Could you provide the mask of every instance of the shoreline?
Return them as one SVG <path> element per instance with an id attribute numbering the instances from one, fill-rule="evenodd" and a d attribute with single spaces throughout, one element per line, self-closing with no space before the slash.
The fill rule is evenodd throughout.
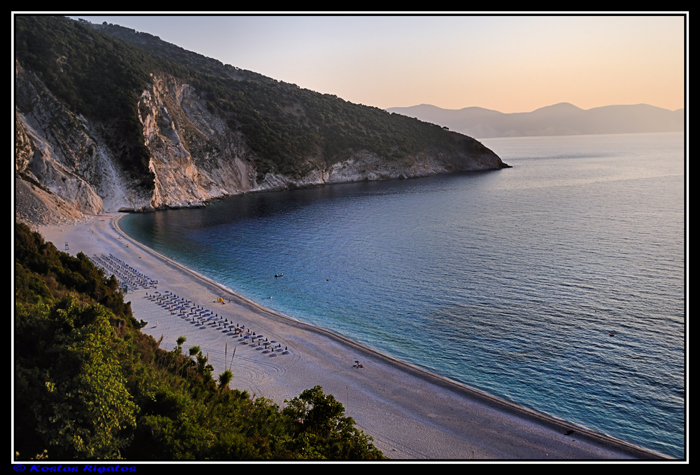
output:
<path id="1" fill-rule="evenodd" d="M 169 349 L 180 334 L 187 337 L 186 346 L 200 345 L 208 354 L 217 374 L 229 366 L 235 374 L 231 386 L 247 391 L 254 397 L 265 397 L 279 405 L 317 384 L 340 401 L 361 430 L 374 438 L 374 445 L 388 457 L 398 460 L 674 460 L 667 457 L 616 439 L 516 405 L 396 359 L 327 330 L 278 313 L 239 295 L 232 290 L 166 257 L 128 237 L 117 225 L 123 214 L 95 216 L 77 225 L 40 226 L 38 231 L 61 251 L 63 240 L 73 255 L 83 251 L 87 256 L 112 254 L 158 281 L 158 291 L 171 291 L 243 323 L 249 328 L 261 330 L 289 348 L 289 354 L 269 358 L 213 329 L 198 329 L 147 299 L 147 289 L 127 293 L 125 300 L 130 301 L 136 318 L 149 322 L 141 331 L 157 338 L 163 336 L 162 348 Z M 362 361 L 363 368 L 353 368 L 353 361 Z M 225 304 L 215 303 L 218 297 L 224 297 Z"/>

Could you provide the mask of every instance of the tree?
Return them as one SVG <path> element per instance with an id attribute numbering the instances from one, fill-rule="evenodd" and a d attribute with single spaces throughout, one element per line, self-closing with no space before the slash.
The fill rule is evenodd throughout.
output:
<path id="1" fill-rule="evenodd" d="M 324 395 L 321 385 L 305 390 L 298 396 L 289 401 L 285 400 L 286 406 L 281 413 L 288 418 L 292 439 L 292 450 L 304 458 L 345 460 L 372 459 L 380 459 L 384 458 L 383 454 L 370 443 L 373 439 L 355 427 L 355 421 L 350 417 L 346 417 L 343 405 L 331 395 Z"/>
<path id="2" fill-rule="evenodd" d="M 177 346 L 176 350 L 177 348 L 178 353 L 182 353 L 181 352 L 182 345 L 186 342 L 186 337 L 184 336 L 179 336 L 176 341 Z"/>
<path id="3" fill-rule="evenodd" d="M 219 375 L 219 391 L 223 391 L 225 387 L 226 389 L 233 378 L 233 374 L 231 370 L 228 369 Z"/>
<path id="4" fill-rule="evenodd" d="M 48 314 L 46 319 L 38 319 L 33 322 L 38 328 L 36 332 L 53 337 L 44 347 L 44 357 L 30 362 L 23 358 L 18 360 L 17 375 L 20 381 L 18 397 L 27 398 L 36 423 L 36 432 L 52 458 L 107 459 L 119 459 L 121 449 L 128 443 L 127 430 L 135 425 L 135 416 L 138 410 L 128 391 L 117 356 L 119 349 L 113 336 L 114 331 L 109 321 L 109 314 L 100 304 L 84 304 L 69 296 L 61 300 Z"/>

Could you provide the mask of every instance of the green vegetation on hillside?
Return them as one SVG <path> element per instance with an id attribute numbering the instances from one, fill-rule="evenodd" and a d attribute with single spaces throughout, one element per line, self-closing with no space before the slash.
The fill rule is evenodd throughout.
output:
<path id="1" fill-rule="evenodd" d="M 148 168 L 150 153 L 144 143 L 142 127 L 138 119 L 137 108 L 137 92 L 147 84 L 150 70 L 157 65 L 148 55 L 106 35 L 96 34 L 87 25 L 59 17 L 45 16 L 17 16 L 15 23 L 15 57 L 24 68 L 35 73 L 48 89 L 72 111 L 102 123 L 107 130 L 108 145 L 119 159 L 125 169 L 142 182 L 143 187 L 152 187 L 153 179 Z"/>
<path id="2" fill-rule="evenodd" d="M 16 58 L 26 68 L 36 73 L 53 93 L 75 111 L 103 122 L 115 131 L 111 147 L 116 150 L 126 169 L 138 175 L 144 183 L 152 182 L 148 168 L 149 150 L 144 144 L 137 108 L 137 97 L 151 80 L 150 73 L 170 74 L 193 86 L 211 112 L 223 119 L 232 131 L 241 133 L 251 150 L 259 178 L 272 171 L 296 177 L 345 159 L 352 153 L 367 151 L 391 162 L 411 161 L 411 154 L 439 149 L 444 152 L 489 152 L 474 139 L 447 131 L 438 126 L 376 108 L 350 103 L 331 95 L 318 93 L 233 67 L 164 42 L 154 36 L 112 25 L 97 25 L 55 16 L 17 16 L 15 28 Z"/>
<path id="3" fill-rule="evenodd" d="M 272 460 L 305 459 L 370 460 L 385 458 L 371 443 L 371 438 L 355 428 L 353 419 L 345 416 L 343 406 L 318 386 L 305 391 L 281 408 L 265 398 L 253 399 L 244 391 L 228 388 L 231 382 L 235 387 L 235 367 L 215 378 L 207 358 L 198 347 L 182 348 L 187 339 L 180 337 L 172 351 L 161 349 L 153 338 L 140 332 L 143 323 L 133 317 L 129 303 L 125 303 L 114 276 L 106 277 L 82 252 L 75 257 L 59 251 L 24 224 L 16 224 L 15 235 L 14 446 L 18 460 L 29 460 L 38 457 L 50 460 Z"/>

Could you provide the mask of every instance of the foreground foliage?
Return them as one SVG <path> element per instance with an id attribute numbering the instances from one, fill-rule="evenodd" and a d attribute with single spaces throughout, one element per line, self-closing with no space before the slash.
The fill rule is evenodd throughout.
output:
<path id="1" fill-rule="evenodd" d="M 23 224 L 17 224 L 15 234 L 15 305 L 14 384 L 15 450 L 21 459 L 39 457 L 57 460 L 116 459 L 143 460 L 195 460 L 326 459 L 347 460 L 380 459 L 385 457 L 371 443 L 372 439 L 354 426 L 353 419 L 345 416 L 343 406 L 331 395 L 325 395 L 319 386 L 305 391 L 282 408 L 263 398 L 252 399 L 247 392 L 228 388 L 236 375 L 227 370 L 215 379 L 210 365 L 199 347 L 194 346 L 184 351 L 185 337 L 180 337 L 172 351 L 162 350 L 154 339 L 140 332 L 143 323 L 133 317 L 129 304 L 124 302 L 113 276 L 106 278 L 83 253 L 74 257 L 59 251 Z"/>

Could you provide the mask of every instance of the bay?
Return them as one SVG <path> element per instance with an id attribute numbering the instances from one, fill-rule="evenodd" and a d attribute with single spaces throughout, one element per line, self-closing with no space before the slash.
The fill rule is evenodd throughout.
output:
<path id="1" fill-rule="evenodd" d="M 683 134 L 614 135 L 483 139 L 483 143 L 514 168 L 488 172 L 468 173 L 395 181 L 346 184 L 283 192 L 253 193 L 214 202 L 203 208 L 128 215 L 119 224 L 132 237 L 163 254 L 278 312 L 331 330 L 397 358 L 520 405 L 677 458 L 685 457 L 685 172 Z"/>

